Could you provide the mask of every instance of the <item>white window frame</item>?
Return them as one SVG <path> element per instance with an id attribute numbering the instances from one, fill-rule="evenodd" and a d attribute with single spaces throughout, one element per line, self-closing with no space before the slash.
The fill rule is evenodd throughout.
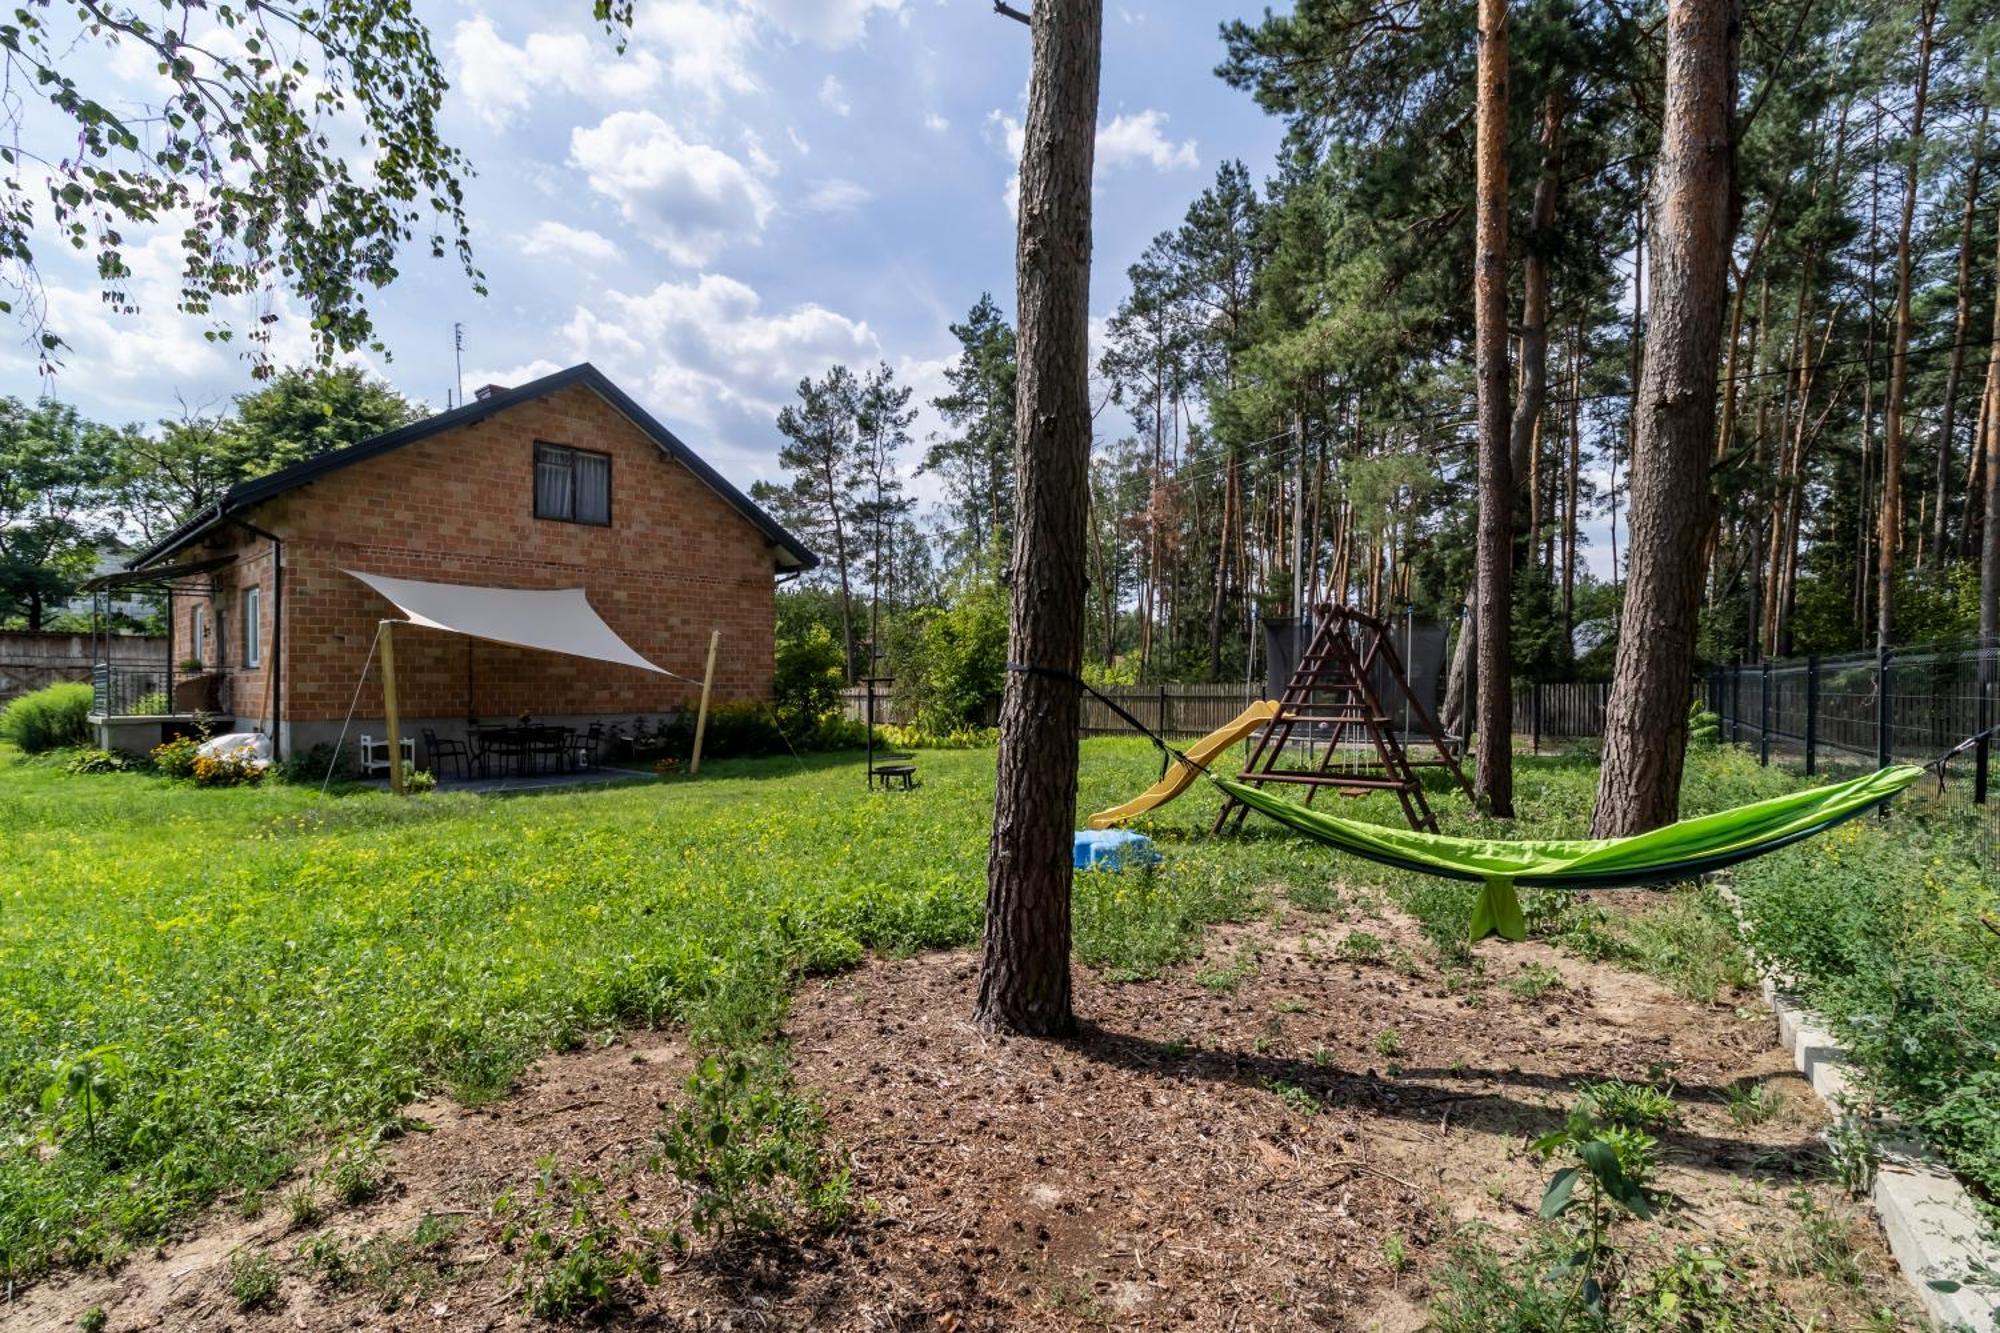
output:
<path id="1" fill-rule="evenodd" d="M 253 669 L 261 667 L 261 587 L 254 585 L 245 589 L 243 595 L 244 667 Z"/>
<path id="2" fill-rule="evenodd" d="M 191 608 L 191 649 L 189 660 L 206 665 L 206 606 L 196 605 Z"/>

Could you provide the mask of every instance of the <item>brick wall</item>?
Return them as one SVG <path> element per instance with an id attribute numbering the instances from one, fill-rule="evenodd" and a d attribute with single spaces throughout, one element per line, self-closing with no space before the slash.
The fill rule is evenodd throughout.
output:
<path id="1" fill-rule="evenodd" d="M 392 605 L 342 571 L 348 569 L 430 581 L 528 588 L 584 587 L 595 610 L 642 656 L 698 681 L 711 627 L 722 629 L 715 695 L 724 700 L 769 697 L 774 633 L 774 551 L 761 531 L 587 387 L 575 386 L 335 472 L 260 506 L 249 519 L 284 538 L 283 712 L 293 723 L 337 723 L 347 710 L 380 620 L 396 615 Z M 396 648 L 401 712 L 412 720 L 658 714 L 691 704 L 698 690 L 681 682 L 623 667 L 398 626 Z M 254 582 L 264 587 L 265 662 L 275 613 L 268 543 L 234 529 L 185 560 L 236 549 L 240 561 L 215 575 L 210 624 L 221 623 L 231 705 L 245 725 L 269 714 L 266 672 L 242 669 L 242 590 Z M 612 457 L 612 525 L 603 527 L 534 518 L 533 457 L 537 440 L 595 450 Z M 358 720 L 380 722 L 379 676 L 372 672 L 356 707 Z M 194 602 L 183 598 L 177 611 L 176 652 L 184 656 Z"/>

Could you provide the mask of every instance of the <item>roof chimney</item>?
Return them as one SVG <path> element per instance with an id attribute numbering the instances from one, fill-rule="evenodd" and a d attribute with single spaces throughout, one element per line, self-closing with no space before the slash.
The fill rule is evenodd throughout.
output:
<path id="1" fill-rule="evenodd" d="M 479 387 L 475 391 L 475 398 L 482 401 L 499 394 L 507 391 L 507 386 L 489 383 Z"/>

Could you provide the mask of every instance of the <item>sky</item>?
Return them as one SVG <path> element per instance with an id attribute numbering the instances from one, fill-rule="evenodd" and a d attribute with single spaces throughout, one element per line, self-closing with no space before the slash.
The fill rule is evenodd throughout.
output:
<path id="1" fill-rule="evenodd" d="M 987 290 L 1012 311 L 1014 242 L 1012 200 L 1030 49 L 1028 31 L 981 0 L 639 0 L 636 33 L 621 57 L 591 18 L 588 0 L 420 2 L 452 84 L 443 126 L 476 166 L 466 205 L 489 294 L 481 298 L 456 265 L 407 252 L 401 277 L 370 300 L 388 354 L 356 358 L 434 410 L 457 392 L 452 325 L 464 325 L 464 391 L 592 360 L 739 486 L 778 476 L 776 416 L 802 376 L 887 361 L 922 401 L 936 394 L 956 345 L 948 329 Z M 1259 179 L 1271 172 L 1281 126 L 1215 77 L 1221 19 L 1263 7 L 1185 0 L 1107 0 L 1097 155 L 1092 314 L 1107 318 L 1124 292 L 1124 271 L 1156 233 L 1174 226 L 1223 159 L 1242 158 Z M 254 385 L 239 349 L 209 341 L 206 321 L 174 310 L 178 248 L 170 231 L 127 233 L 139 313 L 115 314 L 100 299 L 92 267 L 41 237 L 49 317 L 70 344 L 60 371 L 45 380 L 19 326 L 0 338 L 0 393 L 58 396 L 97 420 L 144 423 L 225 404 Z M 91 71 L 97 93 L 122 109 L 157 101 L 158 84 L 147 61 L 120 52 Z M 278 360 L 303 360 L 307 343 L 296 305 L 281 295 L 229 313 L 237 329 L 268 310 Z"/>

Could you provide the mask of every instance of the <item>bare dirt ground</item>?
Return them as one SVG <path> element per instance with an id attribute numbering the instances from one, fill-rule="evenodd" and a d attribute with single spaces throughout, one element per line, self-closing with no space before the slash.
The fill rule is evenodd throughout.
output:
<path id="1" fill-rule="evenodd" d="M 1384 945 L 1379 959 L 1343 960 L 1344 921 L 1298 913 L 1209 932 L 1203 957 L 1151 981 L 1115 985 L 1079 968 L 1077 1009 L 1089 1022 L 1076 1040 L 1054 1043 L 994 1038 L 968 1025 L 975 959 L 963 953 L 877 961 L 799 993 L 788 1028 L 798 1083 L 819 1091 L 866 1205 L 853 1225 L 824 1243 L 663 1261 L 656 1285 L 627 1281 L 613 1327 L 640 1329 L 1367 1329 L 1420 1329 L 1450 1236 L 1470 1222 L 1489 1223 L 1501 1248 L 1526 1232 L 1550 1169 L 1526 1145 L 1559 1124 L 1580 1079 L 1672 1080 L 1682 1121 L 1661 1135 L 1661 1185 L 1674 1199 L 1657 1224 L 1622 1223 L 1619 1245 L 1641 1258 L 1716 1240 L 1735 1249 L 1740 1278 L 1804 1329 L 1918 1326 L 1875 1231 L 1818 1169 L 1823 1111 L 1772 1044 L 1769 1015 L 1748 995 L 1695 1006 L 1645 977 L 1563 956 L 1542 945 L 1484 945 L 1485 983 L 1455 986 L 1427 964 L 1413 923 L 1393 914 L 1359 924 Z M 505 1101 L 474 1111 L 435 1101 L 411 1109 L 428 1128 L 386 1145 L 390 1184 L 379 1198 L 300 1226 L 276 1198 L 253 1220 L 225 1207 L 181 1238 L 107 1273 L 75 1274 L 31 1288 L 0 1310 L 5 1329 L 73 1329 L 86 1309 L 102 1306 L 109 1330 L 489 1330 L 546 1327 L 524 1308 L 522 1243 L 508 1236 L 495 1199 L 530 1199 L 546 1166 L 597 1179 L 636 1232 L 682 1224 L 688 1199 L 653 1159 L 662 1108 L 678 1096 L 690 1061 L 677 1037 L 638 1032 L 611 1046 L 544 1059 Z M 1803 1189 L 1853 1247 L 1844 1280 L 1805 1261 L 1795 1202 Z M 278 1281 L 274 1305 L 244 1313 L 229 1289 L 232 1269 L 262 1256 Z M 1777 1114 L 1749 1128 L 1731 1120 L 1724 1090 L 1761 1083 L 1783 1093 Z M 307 1255 L 330 1236 L 349 1257 L 337 1279 Z"/>

